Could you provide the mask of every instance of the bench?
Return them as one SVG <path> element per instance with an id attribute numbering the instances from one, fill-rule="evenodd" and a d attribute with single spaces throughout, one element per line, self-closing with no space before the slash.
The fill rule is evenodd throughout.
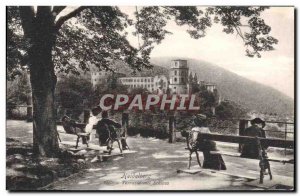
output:
<path id="1" fill-rule="evenodd" d="M 202 133 L 198 135 L 198 139 L 201 138 L 201 139 L 217 141 L 222 142 L 233 143 L 237 143 L 239 144 L 247 142 L 256 143 L 258 148 L 260 152 L 258 160 L 259 160 L 260 174 L 259 183 L 261 184 L 263 183 L 264 175 L 264 170 L 267 169 L 269 170 L 270 180 L 272 180 L 272 176 L 269 161 L 271 162 L 275 162 L 288 163 L 294 164 L 294 159 L 280 158 L 281 159 L 273 157 L 275 158 L 268 157 L 264 147 L 268 146 L 269 147 L 285 148 L 290 149 L 294 149 L 294 141 L 292 140 L 286 140 L 270 138 L 262 138 L 256 137 L 242 136 L 226 135 L 216 134 L 206 133 Z M 240 153 L 236 153 L 220 151 L 210 151 L 211 154 L 218 154 L 228 156 L 243 158 L 247 158 L 245 157 L 240 157 Z"/>
<path id="2" fill-rule="evenodd" d="M 87 147 L 89 147 L 88 142 L 89 136 L 90 138 L 90 133 L 83 132 L 86 126 L 86 124 L 84 123 L 79 123 L 72 120 L 70 121 L 64 121 L 63 120 L 62 125 L 67 135 L 68 134 L 75 135 L 77 136 L 75 148 L 76 150 L 78 147 L 78 145 L 81 138 L 82 140 L 82 141 L 86 143 Z"/>
<path id="3" fill-rule="evenodd" d="M 269 161 L 274 162 L 279 162 L 284 164 L 287 163 L 293 164 L 294 163 L 294 159 L 282 158 L 272 157 L 271 159 L 270 157 L 266 159 Z M 237 157 L 243 158 L 245 157 L 240 157 L 240 155 L 241 153 L 230 152 L 222 151 L 210 151 L 211 154 L 218 154 L 226 156 Z"/>

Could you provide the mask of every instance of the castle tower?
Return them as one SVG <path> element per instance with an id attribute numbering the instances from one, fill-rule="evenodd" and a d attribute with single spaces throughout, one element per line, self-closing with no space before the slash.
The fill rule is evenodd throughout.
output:
<path id="1" fill-rule="evenodd" d="M 172 63 L 170 71 L 170 82 L 169 87 L 172 93 L 181 94 L 188 94 L 189 91 L 188 78 L 189 69 L 187 64 L 187 60 L 176 59 L 178 60 L 173 60 Z"/>

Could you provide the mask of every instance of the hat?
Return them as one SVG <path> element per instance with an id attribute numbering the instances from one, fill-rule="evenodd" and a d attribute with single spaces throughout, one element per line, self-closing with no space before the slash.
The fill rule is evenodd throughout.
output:
<path id="1" fill-rule="evenodd" d="M 261 118 L 255 118 L 250 121 L 252 125 L 255 124 L 262 124 L 264 128 L 265 124 L 265 120 L 264 122 Z"/>
<path id="2" fill-rule="evenodd" d="M 197 114 L 194 119 L 194 121 L 195 125 L 199 126 L 203 126 L 203 124 L 204 124 L 206 119 L 207 119 L 206 115 L 202 114 Z"/>
<path id="3" fill-rule="evenodd" d="M 91 111 L 94 116 L 96 116 L 100 113 L 102 109 L 101 110 L 100 106 L 96 106 L 98 107 L 93 108 Z"/>
<path id="4" fill-rule="evenodd" d="M 197 114 L 196 117 L 197 118 L 201 120 L 207 119 L 207 116 L 203 114 Z"/>

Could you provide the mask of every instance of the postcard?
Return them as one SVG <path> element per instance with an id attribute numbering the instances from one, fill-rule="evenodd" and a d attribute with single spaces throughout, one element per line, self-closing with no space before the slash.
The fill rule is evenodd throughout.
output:
<path id="1" fill-rule="evenodd" d="M 13 191 L 186 191 L 276 191 L 295 192 L 295 76 L 295 8 L 291 6 L 161 6 L 6 6 L 6 190 Z"/>

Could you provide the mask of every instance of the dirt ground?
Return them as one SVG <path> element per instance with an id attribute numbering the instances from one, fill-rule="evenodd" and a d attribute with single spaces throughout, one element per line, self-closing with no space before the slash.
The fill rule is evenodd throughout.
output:
<path id="1" fill-rule="evenodd" d="M 196 162 L 196 158 L 193 156 L 192 170 L 199 172 L 195 174 L 181 173 L 177 173 L 177 169 L 186 169 L 187 165 L 187 152 L 185 149 L 186 144 L 182 142 L 171 144 L 166 141 L 153 138 L 129 137 L 128 143 L 133 153 L 124 154 L 124 156 L 117 156 L 105 162 L 94 163 L 93 167 L 82 171 L 72 176 L 54 183 L 46 188 L 48 190 L 261 190 L 265 187 L 249 186 L 249 178 L 259 178 L 259 169 L 258 160 L 243 159 L 235 157 L 222 156 L 228 169 L 223 173 L 218 171 L 214 172 L 200 169 Z M 7 121 L 7 137 L 18 139 L 22 138 L 22 142 L 32 142 L 32 124 L 21 121 Z M 290 164 L 285 164 L 272 162 L 271 167 L 274 178 L 272 183 L 278 182 L 283 179 L 290 184 L 293 184 L 294 165 Z M 58 127 L 60 134 L 62 140 L 75 142 L 75 136 L 64 134 L 62 128 Z M 237 145 L 227 145 L 219 143 L 218 147 L 227 151 L 236 151 Z M 266 184 L 271 183 L 267 175 L 265 179 Z M 203 159 L 201 152 L 201 159 Z"/>

